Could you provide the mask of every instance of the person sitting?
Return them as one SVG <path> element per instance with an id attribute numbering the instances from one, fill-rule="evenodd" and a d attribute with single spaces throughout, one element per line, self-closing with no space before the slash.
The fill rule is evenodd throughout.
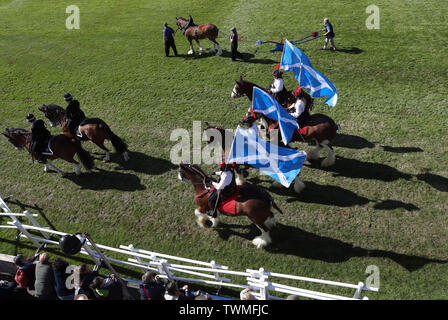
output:
<path id="1" fill-rule="evenodd" d="M 294 90 L 294 94 L 296 98 L 296 102 L 291 105 L 287 110 L 293 117 L 297 119 L 299 123 L 299 127 L 302 128 L 306 120 L 305 118 L 304 120 L 305 113 L 304 115 L 305 108 L 306 110 L 305 104 L 299 96 L 300 96 L 302 89 L 301 87 L 297 87 L 295 91 Z"/>
<path id="2" fill-rule="evenodd" d="M 66 260 L 59 258 L 55 258 L 52 264 L 53 271 L 56 284 L 56 291 L 57 295 L 60 300 L 74 300 L 74 289 L 68 289 L 66 283 L 69 274 L 65 272 L 69 264 Z"/>
<path id="3" fill-rule="evenodd" d="M 287 95 L 287 91 L 285 87 L 284 86 L 282 75 L 282 71 L 276 68 L 273 72 L 274 81 L 270 88 L 268 89 L 268 93 L 272 94 L 273 97 L 283 106 L 286 102 Z"/>
<path id="4" fill-rule="evenodd" d="M 140 284 L 139 293 L 140 291 L 140 300 L 165 300 L 164 296 L 165 288 L 164 284 L 160 281 L 159 277 L 154 275 L 151 271 L 147 271 L 142 277 L 142 284 Z"/>
<path id="5" fill-rule="evenodd" d="M 65 122 L 66 120 L 66 127 L 71 134 L 75 137 L 76 137 L 76 130 L 80 123 L 86 119 L 86 117 L 84 113 L 80 108 L 80 104 L 78 100 L 74 99 L 70 93 L 68 93 L 64 95 L 64 98 L 67 103 L 68 102 L 66 109 Z"/>
<path id="6" fill-rule="evenodd" d="M 38 255 L 33 256 L 29 258 L 22 254 L 18 254 L 14 259 L 14 263 L 17 267 L 17 271 L 14 279 L 19 287 L 25 288 L 29 290 L 34 290 L 36 264 L 34 262 Z"/>
<path id="7" fill-rule="evenodd" d="M 93 292 L 90 288 L 90 285 L 95 277 L 99 275 L 98 271 L 94 270 L 92 271 L 86 264 L 82 264 L 76 268 L 74 275 L 75 275 L 74 279 L 75 285 L 77 288 L 75 291 L 75 295 L 83 294 L 87 296 L 89 300 L 94 300 L 95 296 Z"/>
<path id="8" fill-rule="evenodd" d="M 39 163 L 46 163 L 46 159 L 42 152 L 46 149 L 48 142 L 51 137 L 51 133 L 46 128 L 44 121 L 40 119 L 36 120 L 35 116 L 32 114 L 28 114 L 26 118 L 28 122 L 32 123 L 31 132 L 31 153 L 36 154 Z"/>
<path id="9" fill-rule="evenodd" d="M 169 281 L 166 287 L 166 291 L 164 295 L 165 300 L 195 300 L 196 297 L 200 295 L 200 291 L 193 293 L 188 290 L 188 285 L 184 285 L 181 289 L 179 289 L 176 282 L 174 281 Z"/>
<path id="10" fill-rule="evenodd" d="M 57 296 L 55 286 L 56 285 L 54 275 L 50 261 L 50 257 L 48 253 L 43 253 L 39 255 L 39 260 L 36 264 L 35 275 L 35 293 L 36 297 L 40 300 L 58 300 Z"/>
<path id="11" fill-rule="evenodd" d="M 217 214 L 217 209 L 220 203 L 234 193 L 236 189 L 235 167 L 235 163 L 231 164 L 226 164 L 225 162 L 221 162 L 219 166 L 220 171 L 219 171 L 214 174 L 219 176 L 219 182 L 212 182 L 214 188 L 208 200 L 212 210 L 209 214 L 211 217 L 216 218 Z"/>
<path id="12" fill-rule="evenodd" d="M 90 285 L 90 289 L 94 292 L 96 299 L 101 300 L 123 300 L 123 294 L 121 284 L 113 273 L 109 277 L 105 278 L 98 276 L 95 277 Z"/>

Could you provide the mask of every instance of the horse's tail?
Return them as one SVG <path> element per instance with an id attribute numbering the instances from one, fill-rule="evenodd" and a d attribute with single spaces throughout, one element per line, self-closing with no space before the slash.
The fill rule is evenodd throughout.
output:
<path id="1" fill-rule="evenodd" d="M 103 127 L 106 131 L 111 142 L 113 146 L 118 153 L 122 153 L 126 152 L 128 147 L 126 143 L 119 137 L 116 134 L 115 135 L 107 124 L 103 123 L 104 124 L 100 124 L 100 127 Z"/>
<path id="2" fill-rule="evenodd" d="M 85 150 L 82 147 L 80 142 L 78 141 L 74 142 L 73 143 L 75 147 L 76 154 L 78 155 L 79 159 L 88 172 L 94 168 L 94 160 L 92 156 Z"/>

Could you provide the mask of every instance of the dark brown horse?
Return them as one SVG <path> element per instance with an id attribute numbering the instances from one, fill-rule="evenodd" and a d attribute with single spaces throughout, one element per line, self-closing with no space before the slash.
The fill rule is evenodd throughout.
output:
<path id="1" fill-rule="evenodd" d="M 57 159 L 59 158 L 75 165 L 76 167 L 76 175 L 80 175 L 79 163 L 74 160 L 75 153 L 89 174 L 95 165 L 93 159 L 88 152 L 83 149 L 79 141 L 74 142 L 64 134 L 60 134 L 51 137 L 48 144 L 50 149 L 43 153 L 47 161 L 47 162 L 44 166 L 44 171 L 54 170 L 64 177 L 67 174 L 53 165 L 49 160 Z M 19 128 L 7 128 L 3 135 L 19 150 L 26 148 L 29 153 L 31 153 L 31 133 L 25 129 Z M 32 158 L 37 160 L 37 155 L 33 153 Z"/>
<path id="2" fill-rule="evenodd" d="M 213 49 L 209 50 L 213 53 L 216 52 L 216 55 L 221 55 L 222 51 L 219 44 L 216 40 L 219 31 L 217 27 L 213 24 L 207 24 L 195 25 L 190 15 L 189 20 L 181 17 L 176 17 L 176 22 L 178 29 L 182 31 L 188 40 L 190 44 L 190 51 L 188 51 L 188 54 L 194 54 L 194 50 L 193 46 L 192 41 L 195 40 L 199 48 L 199 53 L 201 56 L 204 52 L 204 50 L 201 46 L 199 40 L 202 39 L 209 39 L 213 44 Z"/>
<path id="3" fill-rule="evenodd" d="M 275 225 L 274 214 L 270 211 L 273 208 L 282 213 L 271 196 L 264 189 L 249 185 L 245 185 L 240 188 L 239 194 L 236 200 L 235 216 L 247 216 L 261 231 L 261 235 L 253 239 L 252 243 L 259 248 L 263 247 L 272 242 L 269 233 L 270 229 Z M 204 226 L 207 220 L 211 220 L 215 227 L 218 221 L 206 215 L 212 210 L 208 201 L 209 193 L 208 188 L 212 180 L 198 166 L 187 164 L 180 164 L 178 171 L 178 178 L 182 181 L 189 181 L 193 184 L 195 191 L 195 200 L 198 206 L 194 213 L 198 218 L 199 225 Z M 222 215 L 227 213 L 220 212 Z"/>
<path id="4" fill-rule="evenodd" d="M 73 137 L 65 125 L 65 109 L 55 104 L 43 105 L 39 110 L 44 113 L 45 117 L 49 120 L 51 126 L 53 127 L 60 123 L 64 134 L 70 138 L 74 138 L 80 141 L 86 141 L 90 140 L 103 150 L 106 152 L 104 159 L 105 162 L 110 161 L 110 154 L 109 149 L 105 147 L 104 142 L 106 139 L 110 140 L 113 146 L 117 152 L 122 154 L 124 161 L 129 161 L 128 149 L 126 143 L 112 131 L 108 125 L 102 120 L 98 118 L 89 118 L 78 128 L 82 137 L 77 136 Z"/>
<path id="5" fill-rule="evenodd" d="M 307 153 L 307 160 L 314 160 L 319 159 L 319 155 L 322 149 L 325 149 L 328 155 L 321 163 L 321 167 L 327 167 L 333 165 L 335 161 L 334 152 L 332 148 L 332 144 L 339 128 L 332 118 L 320 113 L 314 114 L 308 114 L 312 107 L 312 100 L 308 99 L 305 94 L 302 98 L 299 95 L 299 99 L 302 99 L 305 105 L 305 110 L 301 116 L 304 116 L 304 120 L 302 124 L 303 130 L 295 132 L 291 141 L 306 142 L 315 142 L 317 146 Z M 237 98 L 246 95 L 250 101 L 252 101 L 253 95 L 253 88 L 256 87 L 261 88 L 258 85 L 240 78 L 236 83 L 232 91 L 232 97 Z M 270 131 L 276 128 L 279 122 L 268 118 L 261 114 L 256 114 L 257 119 L 261 119 L 264 126 Z M 289 99 L 291 103 L 296 102 Z"/>

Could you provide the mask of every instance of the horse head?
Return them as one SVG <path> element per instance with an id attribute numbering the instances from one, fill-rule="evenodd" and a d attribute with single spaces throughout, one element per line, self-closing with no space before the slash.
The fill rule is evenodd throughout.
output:
<path id="1" fill-rule="evenodd" d="M 7 139 L 11 144 L 13 144 L 16 149 L 19 150 L 23 149 L 26 145 L 30 132 L 24 129 L 20 128 L 6 128 L 5 132 L 2 133 Z"/>
<path id="2" fill-rule="evenodd" d="M 178 30 L 182 31 L 182 30 L 185 26 L 187 22 L 186 19 L 185 19 L 181 17 L 176 17 L 176 25 L 178 26 Z"/>
<path id="3" fill-rule="evenodd" d="M 179 164 L 178 175 L 179 180 L 183 181 L 187 181 L 188 180 L 194 184 L 203 184 L 205 187 L 211 180 L 211 178 L 206 175 L 199 166 L 195 165 L 181 163 Z"/>
<path id="4" fill-rule="evenodd" d="M 49 120 L 51 128 L 52 127 L 54 127 L 61 122 L 65 115 L 65 110 L 61 107 L 57 105 L 53 104 L 46 105 L 44 104 L 43 103 L 42 107 L 38 108 L 39 111 L 43 112 L 45 117 Z"/>

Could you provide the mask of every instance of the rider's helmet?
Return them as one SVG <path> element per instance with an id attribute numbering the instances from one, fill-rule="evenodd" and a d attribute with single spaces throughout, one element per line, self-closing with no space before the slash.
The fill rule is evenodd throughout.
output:
<path id="1" fill-rule="evenodd" d="M 34 115 L 32 114 L 27 114 L 27 117 L 26 118 L 28 122 L 33 123 L 36 119 Z"/>
<path id="2" fill-rule="evenodd" d="M 64 93 L 64 99 L 65 101 L 70 102 L 72 99 L 73 101 L 73 98 L 71 94 L 70 93 L 66 93 L 65 95 Z"/>
<path id="3" fill-rule="evenodd" d="M 59 246 L 63 253 L 68 255 L 72 255 L 78 253 L 81 249 L 81 248 L 84 243 L 75 235 L 64 235 L 59 241 Z"/>

